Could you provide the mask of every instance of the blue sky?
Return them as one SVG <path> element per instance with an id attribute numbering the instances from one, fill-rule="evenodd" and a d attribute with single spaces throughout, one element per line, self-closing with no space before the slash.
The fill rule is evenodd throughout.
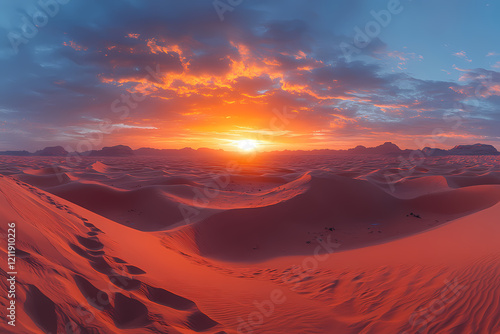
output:
<path id="1" fill-rule="evenodd" d="M 219 14 L 212 1 L 114 1 L 78 0 L 42 1 L 22 0 L 0 2 L 0 150 L 15 149 L 35 150 L 46 146 L 64 144 L 68 149 L 91 148 L 120 144 L 165 148 L 198 147 L 205 146 L 228 149 L 240 140 L 253 139 L 259 141 L 263 149 L 308 148 L 340 148 L 377 144 L 389 140 L 407 148 L 420 148 L 424 144 L 443 147 L 479 142 L 492 144 L 500 148 L 500 89 L 499 2 L 485 0 L 471 1 L 364 0 L 338 1 L 246 0 L 230 4 L 225 0 L 217 0 Z M 271 125 L 276 110 L 286 110 L 290 116 L 278 130 Z M 374 29 L 366 44 L 355 43 L 357 27 L 365 34 L 367 25 Z M 353 55 L 346 58 L 345 45 L 362 45 Z M 384 24 L 376 23 L 373 12 L 380 14 Z M 36 34 L 30 28 L 34 21 L 38 25 Z M 52 4 L 43 9 L 41 3 Z"/>

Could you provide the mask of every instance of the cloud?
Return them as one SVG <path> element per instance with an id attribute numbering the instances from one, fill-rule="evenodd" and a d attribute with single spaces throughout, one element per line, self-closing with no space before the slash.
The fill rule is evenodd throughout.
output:
<path id="1" fill-rule="evenodd" d="M 467 57 L 469 56 L 467 56 L 465 51 L 461 51 L 459 52 L 453 54 L 453 55 L 462 59 L 468 62 L 472 62 L 472 60 Z"/>
<path id="2" fill-rule="evenodd" d="M 364 8 L 363 1 L 334 3 L 323 1 L 308 4 L 292 1 L 265 1 L 245 2 L 220 21 L 210 1 L 182 2 L 91 1 L 71 2 L 16 54 L 0 61 L 0 86 L 4 97 L 0 103 L 1 149 L 31 149 L 42 144 L 77 143 L 89 133 L 98 131 L 95 119 L 110 119 L 116 130 L 105 136 L 105 145 L 122 143 L 134 146 L 215 146 L 237 136 L 255 136 L 272 132 L 273 110 L 287 108 L 296 116 L 276 136 L 277 144 L 290 145 L 296 143 L 303 145 L 337 144 L 342 141 L 372 140 L 396 134 L 400 140 L 412 141 L 411 136 L 429 134 L 435 129 L 447 125 L 443 117 L 471 99 L 481 98 L 484 105 L 468 113 L 472 124 L 489 136 L 500 121 L 491 111 L 500 106 L 496 84 L 491 84 L 477 94 L 477 89 L 488 75 L 497 81 L 498 72 L 481 69 L 458 69 L 461 75 L 459 82 L 418 79 L 401 71 L 395 74 L 387 63 L 394 60 L 403 68 L 409 60 L 420 60 L 417 54 L 389 50 L 381 39 L 375 38 L 352 62 L 347 62 L 338 46 L 341 42 L 353 38 L 347 34 L 353 23 L 345 18 L 348 13 L 358 13 L 354 8 Z M 481 133 L 466 126 L 455 134 L 466 136 Z M 454 55 L 471 62 L 462 50 Z M 321 15 L 328 9 L 332 15 Z"/>

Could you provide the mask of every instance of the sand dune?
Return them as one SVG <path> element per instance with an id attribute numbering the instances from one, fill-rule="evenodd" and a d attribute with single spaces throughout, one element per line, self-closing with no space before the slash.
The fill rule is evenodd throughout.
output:
<path id="1" fill-rule="evenodd" d="M 111 166 L 106 165 L 103 163 L 99 161 L 96 161 L 96 162 L 87 167 L 87 170 L 92 172 L 103 173 L 109 172 L 111 168 L 109 167 Z"/>
<path id="2" fill-rule="evenodd" d="M 446 178 L 450 186 L 456 188 L 461 187 L 465 187 L 483 184 L 500 184 L 500 175 L 497 171 L 496 173 L 491 172 L 481 175 L 473 175 L 465 176 L 461 175 L 455 176 L 447 176 Z"/>
<path id="3" fill-rule="evenodd" d="M 45 174 L 28 174 L 30 173 L 16 175 L 17 178 L 22 181 L 41 188 L 46 188 L 56 186 L 67 183 L 77 180 L 77 178 L 68 173 L 61 172 L 63 173 Z"/>
<path id="4" fill-rule="evenodd" d="M 64 185 L 51 189 L 52 193 L 118 222 L 136 229 L 144 231 L 152 231 L 165 229 L 174 224 L 182 222 L 184 218 L 178 208 L 179 204 L 166 196 L 160 187 L 145 187 L 137 190 L 127 191 L 96 183 L 73 183 Z"/>
<path id="5" fill-rule="evenodd" d="M 281 171 L 270 163 L 245 168 L 254 171 L 226 173 L 219 163 L 211 166 L 212 178 L 196 172 L 204 167 L 193 163 L 189 172 L 175 163 L 158 165 L 114 159 L 98 164 L 94 161 L 71 168 L 67 166 L 51 171 L 48 159 L 33 159 L 34 167 L 22 166 L 15 158 L 16 168 L 4 161 L 0 166 L 10 177 L 0 177 L 0 222 L 17 222 L 17 333 L 204 333 L 217 334 L 264 333 L 399 333 L 468 333 L 491 334 L 500 330 L 500 249 L 499 242 L 500 186 L 496 181 L 498 169 L 494 161 L 467 157 L 443 165 L 441 158 L 433 159 L 410 175 L 401 173 L 399 166 L 373 161 L 361 166 L 358 162 L 341 161 L 326 168 L 320 160 L 313 170 L 306 170 L 300 160 Z M 187 220 L 180 207 L 195 213 Z M 8 333 L 13 329 L 3 322 L 0 331 Z M 1 244 L 3 262 L 6 256 L 6 244 Z M 9 302 L 4 293 L 0 298 L 2 306 Z M 69 175 L 57 185 L 57 175 Z M 0 233 L 6 234 L 6 224 L 2 224 Z"/>
<path id="6" fill-rule="evenodd" d="M 213 215 L 196 224 L 186 227 L 186 231 L 179 232 L 190 234 L 195 241 L 195 247 L 202 255 L 230 261 L 246 261 L 261 260 L 276 256 L 308 254 L 315 239 L 331 237 L 340 244 L 339 251 L 372 245 L 396 238 L 400 238 L 432 228 L 457 218 L 495 205 L 500 199 L 500 186 L 477 186 L 464 189 L 450 190 L 426 195 L 406 200 L 399 199 L 366 182 L 322 173 L 311 178 L 306 191 L 293 197 L 270 206 L 228 210 Z M 184 237 L 181 244 L 186 244 Z"/>

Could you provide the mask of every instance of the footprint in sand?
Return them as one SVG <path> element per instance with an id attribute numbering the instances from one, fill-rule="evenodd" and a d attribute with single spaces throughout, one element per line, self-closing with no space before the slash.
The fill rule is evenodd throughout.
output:
<path id="1" fill-rule="evenodd" d="M 76 284 L 79 289 L 90 305 L 101 311 L 104 310 L 109 309 L 111 306 L 108 295 L 107 293 L 97 288 L 93 285 L 86 279 L 79 275 L 74 275 L 73 277 Z"/>
<path id="2" fill-rule="evenodd" d="M 112 257 L 115 262 L 119 263 L 123 263 L 123 264 L 127 263 L 127 262 L 121 259 L 116 257 Z"/>
<path id="3" fill-rule="evenodd" d="M 146 288 L 146 297 L 153 302 L 164 306 L 178 310 L 193 310 L 193 313 L 190 314 L 187 319 L 187 326 L 192 330 L 199 332 L 203 332 L 220 324 L 215 321 L 201 311 L 197 309 L 196 304 L 192 301 L 188 299 L 161 288 L 151 286 L 144 284 Z"/>
<path id="4" fill-rule="evenodd" d="M 103 244 L 100 242 L 98 238 L 87 238 L 79 236 L 76 236 L 77 239 L 80 244 L 86 248 L 90 250 L 99 250 L 103 248 Z"/>
<path id="5" fill-rule="evenodd" d="M 117 287 L 126 291 L 133 291 L 141 289 L 149 300 L 157 304 L 178 310 L 193 310 L 186 320 L 186 326 L 196 332 L 203 332 L 219 325 L 220 324 L 199 310 L 193 301 L 163 289 L 150 286 L 137 279 L 117 274 L 113 268 L 104 258 L 105 253 L 102 249 L 103 245 L 98 238 L 92 235 L 88 237 L 76 236 L 79 243 L 88 250 L 85 250 L 69 242 L 72 250 L 79 255 L 88 259 L 90 264 L 93 269 L 108 276 L 110 282 Z M 112 312 L 115 325 L 121 329 L 142 327 L 151 321 L 149 317 L 147 307 L 137 299 L 127 297 L 120 293 L 115 293 L 115 306 Z M 107 294 L 97 288 L 82 276 L 74 275 L 74 280 L 82 294 L 92 306 L 100 310 L 105 310 L 110 308 L 109 298 Z M 147 273 L 138 267 L 131 265 L 124 265 L 128 274 L 138 275 Z M 117 257 L 111 257 L 116 263 L 127 264 L 127 262 Z M 90 223 L 84 222 L 87 227 L 95 227 Z"/>
<path id="6" fill-rule="evenodd" d="M 71 249 L 77 254 L 82 257 L 83 257 L 87 259 L 91 259 L 95 257 L 91 255 L 84 250 L 78 246 L 70 242 L 68 244 Z"/>
<path id="7" fill-rule="evenodd" d="M 86 251 L 78 246 L 72 243 L 68 243 L 69 247 L 78 255 L 87 259 L 92 268 L 97 271 L 106 275 L 111 275 L 115 274 L 114 270 L 106 261 L 103 257 L 104 253 L 103 251 Z"/>
<path id="8" fill-rule="evenodd" d="M 143 327 L 151 321 L 148 315 L 148 310 L 146 306 L 141 302 L 133 298 L 126 297 L 126 296 L 120 293 L 115 293 L 113 319 L 115 326 L 121 329 L 138 328 Z"/>
<path id="9" fill-rule="evenodd" d="M 90 258 L 89 263 L 93 269 L 103 274 L 108 275 L 114 275 L 116 274 L 114 270 L 102 256 L 98 257 L 93 258 L 95 259 L 91 259 Z"/>
<path id="10" fill-rule="evenodd" d="M 88 250 L 87 253 L 88 253 L 93 256 L 100 256 L 105 255 L 105 252 L 103 250 L 95 251 Z"/>
<path id="11" fill-rule="evenodd" d="M 154 287 L 144 284 L 146 288 L 146 297 L 153 302 L 158 304 L 178 310 L 188 310 L 196 306 L 194 302 L 190 300 L 163 289 Z"/>
<path id="12" fill-rule="evenodd" d="M 141 286 L 142 282 L 133 278 L 128 277 L 116 274 L 111 274 L 113 275 L 108 275 L 110 282 L 119 288 L 125 290 L 129 291 L 134 290 L 138 290 Z"/>
<path id="13" fill-rule="evenodd" d="M 134 275 L 139 275 L 147 273 L 143 270 L 135 266 L 130 265 L 126 265 L 125 267 L 128 273 Z"/>

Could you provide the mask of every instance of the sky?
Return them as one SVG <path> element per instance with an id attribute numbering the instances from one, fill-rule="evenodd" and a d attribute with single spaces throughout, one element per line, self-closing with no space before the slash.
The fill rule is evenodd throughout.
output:
<path id="1" fill-rule="evenodd" d="M 257 147 L 261 150 L 302 149 L 343 149 L 359 145 L 372 146 L 391 141 L 403 148 L 418 149 L 426 146 L 448 148 L 460 144 L 486 143 L 500 148 L 500 2 L 491 0 L 434 0 L 310 0 L 193 0 L 189 1 L 89 0 L 2 0 L 0 7 L 0 150 L 36 150 L 48 146 L 62 145 L 69 151 L 82 151 L 120 144 L 134 148 L 147 147 L 163 148 L 204 147 L 227 150 L 237 147 Z"/>

